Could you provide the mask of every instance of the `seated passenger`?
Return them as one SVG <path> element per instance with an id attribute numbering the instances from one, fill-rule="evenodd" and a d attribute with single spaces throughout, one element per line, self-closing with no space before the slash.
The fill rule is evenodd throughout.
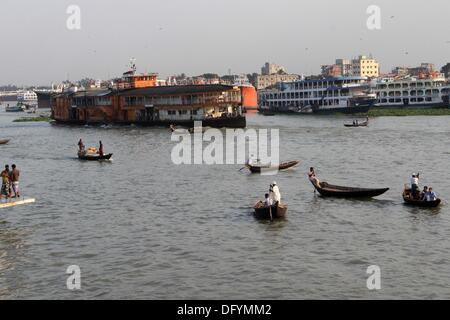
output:
<path id="1" fill-rule="evenodd" d="M 426 201 L 436 201 L 437 199 L 437 194 L 434 192 L 432 187 L 431 186 L 428 190 L 427 196 L 426 197 Z"/>
<path id="2" fill-rule="evenodd" d="M 421 201 L 425 201 L 426 199 L 426 198 L 428 191 L 428 187 L 426 186 L 424 186 L 423 190 L 420 195 L 420 199 Z"/>
<path id="3" fill-rule="evenodd" d="M 269 193 L 268 195 L 266 192 L 265 197 L 264 203 L 263 201 L 265 207 L 271 207 L 273 204 L 273 202 L 269 195 Z"/>

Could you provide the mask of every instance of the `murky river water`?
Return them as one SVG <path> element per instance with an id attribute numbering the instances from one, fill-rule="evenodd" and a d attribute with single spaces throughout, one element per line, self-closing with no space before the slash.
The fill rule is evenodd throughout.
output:
<path id="1" fill-rule="evenodd" d="M 437 210 L 421 210 L 402 205 L 401 190 L 412 171 L 421 171 L 422 184 L 432 185 L 442 198 L 450 200 L 450 117 L 375 118 L 369 128 L 345 129 L 341 117 L 285 116 L 265 117 L 257 115 L 248 115 L 248 126 L 255 128 L 280 128 L 281 159 L 297 159 L 303 161 L 298 168 L 270 177 L 238 172 L 242 165 L 192 166 L 175 166 L 169 157 L 173 146 L 167 128 L 94 128 L 57 126 L 46 123 L 12 123 L 18 115 L 0 112 L 0 138 L 11 138 L 11 143 L 0 147 L 0 165 L 16 163 L 22 174 L 21 187 L 25 196 L 37 198 L 37 204 L 0 210 L 0 299 L 24 298 L 75 299 L 90 298 L 203 299 L 406 298 L 450 298 L 450 217 L 447 203 Z M 324 199 L 314 194 L 306 175 L 309 166 L 315 166 L 322 180 L 342 185 L 392 188 L 388 193 L 372 201 L 357 201 Z M 279 183 L 284 201 L 289 204 L 288 220 L 273 223 L 257 222 L 252 216 L 251 206 L 264 193 L 273 179 Z M 88 145 L 95 145 L 101 138 L 107 151 L 115 152 L 113 163 L 85 163 L 76 159 L 76 143 L 81 136 Z M 81 267 L 82 291 L 69 291 L 66 286 L 66 270 L 71 264 Z M 382 286 L 380 291 L 369 291 L 366 286 L 368 265 L 380 265 Z"/>

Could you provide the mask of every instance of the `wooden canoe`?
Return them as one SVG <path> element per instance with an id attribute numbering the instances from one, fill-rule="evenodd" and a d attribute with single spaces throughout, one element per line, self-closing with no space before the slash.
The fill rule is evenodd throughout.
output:
<path id="1" fill-rule="evenodd" d="M 262 201 L 259 201 L 254 207 L 254 214 L 255 218 L 263 220 L 270 220 L 270 214 L 272 214 L 272 219 L 276 219 L 285 218 L 287 214 L 288 206 L 286 205 L 280 205 L 282 204 L 275 205 L 270 208 L 265 206 L 264 205 Z"/>
<path id="2" fill-rule="evenodd" d="M 4 140 L 0 140 L 0 145 L 4 145 L 8 143 L 10 140 L 8 139 L 2 139 Z"/>
<path id="3" fill-rule="evenodd" d="M 369 123 L 366 120 L 366 122 L 355 124 L 344 124 L 345 127 L 367 127 Z"/>
<path id="4" fill-rule="evenodd" d="M 437 199 L 433 201 L 429 201 L 419 200 L 413 199 L 409 190 L 404 190 L 403 194 L 402 194 L 404 201 L 405 204 L 412 206 L 420 207 L 425 208 L 434 208 L 438 207 L 441 203 L 441 199 Z"/>
<path id="5" fill-rule="evenodd" d="M 280 170 L 278 171 L 286 170 L 295 166 L 299 164 L 301 162 L 297 161 L 290 161 L 288 162 L 284 162 L 277 166 L 263 165 L 246 165 L 247 168 L 253 173 L 260 173 L 264 171 L 273 171 Z"/>
<path id="6" fill-rule="evenodd" d="M 96 155 L 84 154 L 79 153 L 77 157 L 81 160 L 92 161 L 103 161 L 110 160 L 113 155 L 114 154 L 109 154 L 101 156 L 100 155 Z"/>
<path id="7" fill-rule="evenodd" d="M 378 196 L 383 194 L 389 190 L 389 188 L 379 188 L 375 189 L 363 188 L 348 187 L 332 185 L 325 182 L 317 182 L 316 180 L 312 181 L 311 182 L 315 188 L 320 194 L 321 196 L 326 197 L 351 198 L 370 198 Z"/>

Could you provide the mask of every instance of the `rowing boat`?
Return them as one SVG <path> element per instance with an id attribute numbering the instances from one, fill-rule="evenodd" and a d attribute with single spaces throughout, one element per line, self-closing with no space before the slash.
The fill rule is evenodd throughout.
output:
<path id="1" fill-rule="evenodd" d="M 345 127 L 367 127 L 369 123 L 367 120 L 366 122 L 354 124 L 344 124 Z"/>
<path id="2" fill-rule="evenodd" d="M 366 188 L 362 188 L 346 187 L 342 186 L 332 185 L 326 182 L 320 182 L 316 179 L 312 179 L 314 180 L 310 180 L 314 187 L 319 192 L 321 196 L 326 197 L 351 198 L 370 198 L 378 196 L 383 194 L 389 190 L 389 188 L 380 188 L 374 189 Z"/>
<path id="3" fill-rule="evenodd" d="M 419 200 L 413 198 L 411 194 L 411 190 L 409 189 L 405 189 L 402 195 L 404 200 L 405 204 L 418 207 L 429 208 L 433 208 L 438 207 L 441 203 L 441 199 L 437 199 L 433 201 Z"/>
<path id="4" fill-rule="evenodd" d="M 109 154 L 101 156 L 97 154 L 93 154 L 85 153 L 87 154 L 82 153 L 78 153 L 78 157 L 80 160 L 93 161 L 103 161 L 110 160 L 113 155 L 114 154 Z"/>
<path id="5" fill-rule="evenodd" d="M 275 166 L 271 165 L 251 165 L 247 164 L 246 167 L 253 173 L 260 173 L 266 171 L 273 171 L 280 170 L 278 171 L 286 170 L 295 166 L 299 164 L 301 162 L 297 161 L 288 161 L 290 162 L 285 162 Z"/>
<path id="6" fill-rule="evenodd" d="M 271 219 L 271 215 L 272 215 L 272 219 L 285 218 L 287 214 L 288 206 L 279 204 L 268 207 L 265 206 L 262 201 L 259 201 L 254 207 L 254 216 L 258 219 L 264 220 Z"/>
<path id="7" fill-rule="evenodd" d="M 6 144 L 11 140 L 7 139 L 3 139 L 5 140 L 0 140 L 0 145 L 4 145 Z"/>
<path id="8" fill-rule="evenodd" d="M 0 203 L 0 208 L 4 208 L 13 207 L 19 205 L 30 204 L 35 202 L 36 200 L 32 198 L 28 199 L 25 199 L 17 201 L 13 201 L 2 203 Z"/>

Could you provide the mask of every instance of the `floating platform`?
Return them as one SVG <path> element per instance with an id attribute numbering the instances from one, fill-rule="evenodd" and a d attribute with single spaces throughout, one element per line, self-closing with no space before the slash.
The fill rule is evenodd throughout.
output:
<path id="1" fill-rule="evenodd" d="M 29 199 L 25 199 L 16 201 L 4 202 L 0 202 L 0 208 L 4 208 L 13 207 L 15 206 L 28 204 L 35 203 L 36 201 L 36 199 L 30 198 Z"/>

